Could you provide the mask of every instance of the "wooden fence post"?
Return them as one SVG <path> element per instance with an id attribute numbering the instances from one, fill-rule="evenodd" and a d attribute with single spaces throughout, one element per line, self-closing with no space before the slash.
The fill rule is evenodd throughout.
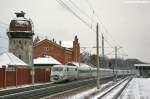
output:
<path id="1" fill-rule="evenodd" d="M 17 78 L 18 74 L 17 76 L 18 72 L 18 68 L 16 66 L 15 68 L 15 75 L 16 73 L 15 78 L 15 83 L 17 88 L 18 86 L 18 76 Z"/>
<path id="2" fill-rule="evenodd" d="M 6 67 L 4 67 L 4 88 L 6 88 Z"/>

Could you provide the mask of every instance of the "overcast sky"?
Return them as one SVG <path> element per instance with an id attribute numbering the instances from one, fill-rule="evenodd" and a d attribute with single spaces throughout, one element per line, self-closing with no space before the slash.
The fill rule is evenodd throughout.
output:
<path id="1" fill-rule="evenodd" d="M 117 45 L 124 47 L 118 52 L 129 55 L 124 58 L 137 58 L 141 60 L 146 62 L 150 62 L 150 58 L 149 54 L 150 48 L 150 18 L 150 1 L 148 0 L 71 0 L 73 4 L 68 0 L 62 0 L 74 10 L 80 17 L 87 22 L 94 28 L 98 19 L 97 20 L 96 15 L 99 17 L 103 24 L 99 24 L 100 26 L 100 33 L 104 33 L 104 37 L 106 38 L 105 46 L 110 47 Z M 96 39 L 95 38 L 95 33 L 88 27 L 65 8 L 60 5 L 56 0 L 0 0 L 0 36 L 6 37 L 6 30 L 11 19 L 16 17 L 15 16 L 14 12 L 23 11 L 27 12 L 26 17 L 31 18 L 34 24 L 35 35 L 37 35 L 51 39 L 54 38 L 57 40 L 67 40 L 65 41 L 73 40 L 74 36 L 77 35 L 79 39 L 81 47 L 91 47 L 95 46 Z M 4 38 L 0 38 L 0 47 L 2 53 L 8 45 L 8 39 Z M 110 48 L 109 50 L 106 49 L 105 53 L 108 53 L 114 50 Z M 88 49 L 90 51 L 94 53 L 95 49 Z M 94 10 L 94 15 L 91 7 L 92 6 Z M 107 31 L 104 31 L 106 27 Z M 78 7 L 80 10 L 79 12 Z"/>

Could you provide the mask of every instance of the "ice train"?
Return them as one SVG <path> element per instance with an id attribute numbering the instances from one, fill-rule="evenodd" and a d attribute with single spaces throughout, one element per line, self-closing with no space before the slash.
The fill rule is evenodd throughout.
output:
<path id="1" fill-rule="evenodd" d="M 51 70 L 51 81 L 56 82 L 64 81 L 67 80 L 71 80 L 84 78 L 88 78 L 97 77 L 97 68 L 94 68 L 90 66 L 77 66 L 61 65 L 56 65 L 52 67 Z M 111 69 L 106 69 L 100 68 L 100 78 L 102 78 L 113 77 L 114 73 L 114 71 Z M 129 70 L 115 70 L 115 72 L 118 76 L 130 75 L 134 73 Z"/>

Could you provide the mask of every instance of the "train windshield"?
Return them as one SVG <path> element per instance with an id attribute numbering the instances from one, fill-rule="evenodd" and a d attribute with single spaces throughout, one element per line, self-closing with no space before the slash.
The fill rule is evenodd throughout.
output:
<path id="1" fill-rule="evenodd" d="M 63 71 L 63 67 L 54 67 L 53 66 L 52 71 Z"/>

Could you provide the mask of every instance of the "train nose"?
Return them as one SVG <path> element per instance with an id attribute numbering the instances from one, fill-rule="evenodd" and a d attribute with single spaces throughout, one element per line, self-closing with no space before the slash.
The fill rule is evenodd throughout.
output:
<path id="1" fill-rule="evenodd" d="M 54 75 L 53 78 L 54 80 L 58 80 L 59 78 L 59 76 L 58 75 Z"/>

